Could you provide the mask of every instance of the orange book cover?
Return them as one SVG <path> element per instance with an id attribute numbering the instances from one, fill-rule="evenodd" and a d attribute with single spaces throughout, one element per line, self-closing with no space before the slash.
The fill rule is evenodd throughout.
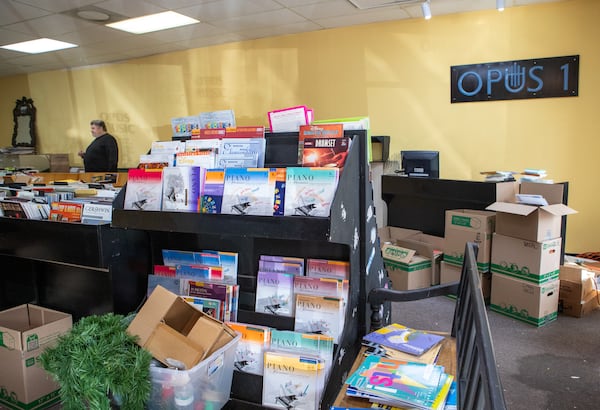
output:
<path id="1" fill-rule="evenodd" d="M 308 138 L 342 138 L 344 135 L 343 124 L 337 124 L 304 125 L 299 127 L 298 148 L 298 162 L 302 163 L 303 159 L 304 141 Z"/>
<path id="2" fill-rule="evenodd" d="M 63 202 L 53 202 L 51 205 L 51 210 L 49 216 L 49 220 L 67 222 L 80 222 L 83 209 L 83 203 Z"/>

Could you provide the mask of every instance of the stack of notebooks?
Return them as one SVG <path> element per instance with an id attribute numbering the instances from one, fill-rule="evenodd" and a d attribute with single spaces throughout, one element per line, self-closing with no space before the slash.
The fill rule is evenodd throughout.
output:
<path id="1" fill-rule="evenodd" d="M 449 394 L 453 388 L 454 376 L 445 372 L 444 367 L 436 364 L 444 336 L 412 329 L 399 324 L 392 324 L 365 336 L 363 341 L 367 348 L 365 359 L 356 371 L 346 380 L 348 396 L 364 398 L 377 405 L 393 408 L 411 408 L 433 410 L 442 410 L 456 401 L 455 394 Z"/>

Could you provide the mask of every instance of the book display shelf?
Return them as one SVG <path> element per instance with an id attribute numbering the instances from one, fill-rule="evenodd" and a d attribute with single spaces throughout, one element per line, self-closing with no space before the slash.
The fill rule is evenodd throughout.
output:
<path id="1" fill-rule="evenodd" d="M 258 260 L 261 254 L 350 261 L 350 289 L 344 329 L 334 353 L 334 365 L 325 389 L 320 407 L 325 410 L 331 406 L 359 350 L 361 337 L 370 329 L 371 312 L 366 298 L 371 289 L 385 286 L 388 280 L 380 253 L 368 160 L 366 131 L 346 131 L 345 135 L 353 138 L 352 146 L 342 173 L 328 218 L 292 216 L 247 216 L 128 210 L 123 209 L 124 190 L 115 198 L 112 222 L 113 227 L 147 232 L 152 264 L 162 264 L 161 249 L 191 250 L 210 249 L 239 253 L 238 282 L 240 289 L 238 321 L 248 323 L 268 326 L 282 330 L 294 330 L 294 318 L 254 312 Z M 235 371 L 230 400 L 226 407 L 232 409 L 261 408 L 262 377 Z M 297 166 L 298 133 L 266 134 L 266 167 Z M 386 324 L 390 321 L 389 303 L 382 305 L 380 314 Z"/>
<path id="2" fill-rule="evenodd" d="M 70 313 L 77 319 L 87 315 L 111 312 L 126 314 L 135 310 L 144 294 L 146 283 L 145 273 L 149 266 L 147 257 L 138 251 L 148 245 L 145 233 L 111 228 L 109 224 L 98 225 L 0 217 L 0 260 L 4 271 L 0 279 L 0 308 L 3 309 L 25 303 L 32 303 Z"/>

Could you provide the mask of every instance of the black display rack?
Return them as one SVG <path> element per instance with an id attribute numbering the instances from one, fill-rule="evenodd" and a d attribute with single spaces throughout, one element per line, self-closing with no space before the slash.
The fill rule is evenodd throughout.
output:
<path id="1" fill-rule="evenodd" d="M 97 225 L 0 217 L 0 259 L 4 271 L 0 279 L 0 305 L 2 309 L 26 303 L 33 303 L 72 314 L 75 319 L 89 315 L 111 312 L 126 314 L 135 310 L 145 294 L 146 274 L 149 268 L 149 258 L 138 250 L 147 247 L 147 235 L 143 232 L 114 229 L 108 224 Z"/>
<path id="2" fill-rule="evenodd" d="M 371 288 L 383 287 L 388 281 L 379 247 L 367 152 L 367 133 L 363 131 L 346 131 L 345 135 L 353 138 L 352 146 L 340 179 L 329 218 L 293 217 L 269 217 L 196 214 L 173 212 L 123 210 L 125 189 L 115 198 L 112 226 L 129 230 L 142 230 L 147 232 L 152 263 L 162 264 L 162 249 L 194 250 L 211 249 L 239 253 L 238 281 L 240 290 L 238 321 L 269 326 L 284 330 L 293 330 L 293 318 L 281 317 L 254 312 L 256 277 L 259 255 L 264 254 L 340 260 L 349 260 L 351 268 L 349 297 L 344 331 L 334 352 L 334 367 L 327 383 L 321 404 L 322 410 L 330 407 L 343 383 L 360 347 L 360 340 L 370 326 L 371 313 L 366 299 Z M 232 409 L 261 408 L 262 377 L 235 371 L 230 401 L 226 407 Z M 296 165 L 294 156 L 298 147 L 298 133 L 266 134 L 267 154 L 266 167 Z M 385 322 L 390 322 L 389 304 L 384 304 L 381 312 Z"/>

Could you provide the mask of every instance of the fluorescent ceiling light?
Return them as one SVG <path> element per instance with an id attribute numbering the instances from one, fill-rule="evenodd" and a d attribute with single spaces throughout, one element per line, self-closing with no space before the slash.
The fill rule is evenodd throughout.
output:
<path id="1" fill-rule="evenodd" d="M 424 19 L 428 20 L 432 17 L 429 0 L 428 0 L 424 2 L 423 2 L 421 6 Z"/>
<path id="2" fill-rule="evenodd" d="M 165 12 L 124 20 L 118 22 L 107 24 L 106 26 L 135 34 L 141 34 L 168 29 L 192 24 L 199 23 L 199 21 L 194 19 L 172 11 L 167 11 Z"/>
<path id="3" fill-rule="evenodd" d="M 503 0 L 496 0 L 496 7 L 498 11 L 503 11 L 505 8 L 505 1 Z"/>
<path id="4" fill-rule="evenodd" d="M 46 38 L 39 39 L 28 41 L 1 46 L 1 48 L 16 51 L 33 54 L 36 54 L 64 49 L 75 47 L 78 45 L 74 44 Z"/>

